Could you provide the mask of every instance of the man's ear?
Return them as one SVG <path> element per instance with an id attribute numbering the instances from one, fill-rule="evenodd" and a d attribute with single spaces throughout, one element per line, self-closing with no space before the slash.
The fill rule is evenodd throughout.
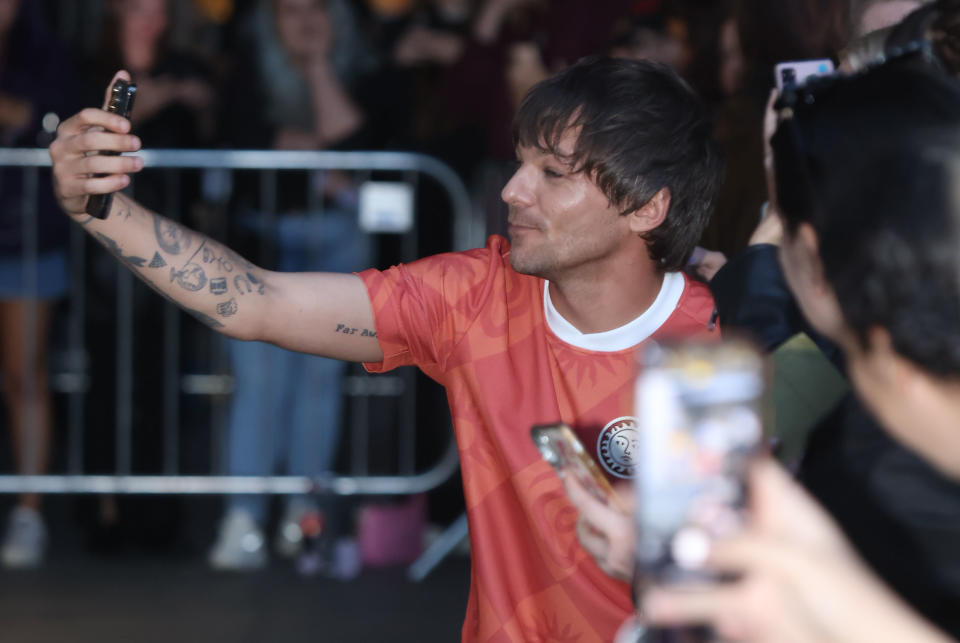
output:
<path id="1" fill-rule="evenodd" d="M 657 228 L 665 219 L 671 203 L 671 193 L 668 187 L 663 187 L 645 204 L 636 210 L 627 214 L 630 231 L 636 234 L 643 234 Z"/>

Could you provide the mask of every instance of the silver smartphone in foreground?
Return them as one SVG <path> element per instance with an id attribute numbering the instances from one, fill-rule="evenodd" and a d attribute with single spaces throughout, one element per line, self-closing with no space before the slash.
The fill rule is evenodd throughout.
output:
<path id="1" fill-rule="evenodd" d="M 639 421 L 639 459 L 635 479 L 637 543 L 636 550 L 638 592 L 648 585 L 717 580 L 701 569 L 712 540 L 737 532 L 745 520 L 747 471 L 750 460 L 761 450 L 765 384 L 764 361 L 760 353 L 747 341 L 727 341 L 720 343 L 653 344 L 644 351 L 636 387 L 636 416 Z"/>

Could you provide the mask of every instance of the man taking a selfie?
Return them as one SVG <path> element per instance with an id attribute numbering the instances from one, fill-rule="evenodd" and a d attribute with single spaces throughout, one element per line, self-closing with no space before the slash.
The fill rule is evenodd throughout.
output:
<path id="1" fill-rule="evenodd" d="M 467 641 L 548 639 L 562 634 L 580 642 L 609 640 L 632 608 L 628 585 L 605 575 L 579 546 L 574 530 L 576 515 L 556 477 L 530 440 L 530 425 L 560 421 L 570 425 L 612 479 L 630 477 L 630 458 L 619 447 L 636 427 L 632 416 L 636 348 L 652 337 L 713 335 L 709 291 L 681 273 L 707 221 L 720 173 L 720 161 L 693 90 L 666 67 L 646 62 L 588 58 L 532 88 L 520 109 L 513 127 L 519 166 L 501 193 L 509 208 L 509 241 L 495 234 L 483 248 L 428 257 L 409 264 L 351 274 L 270 272 L 250 264 L 227 248 L 154 213 L 118 193 L 104 221 L 84 213 L 89 195 L 122 190 L 143 164 L 136 156 L 87 155 L 104 149 L 130 153 L 140 147 L 126 120 L 91 108 L 64 122 L 50 150 L 61 207 L 152 287 L 219 332 L 237 338 L 270 342 L 294 350 L 363 363 L 371 373 L 413 364 L 446 387 L 459 447 L 473 556 L 471 591 L 462 636 Z"/>

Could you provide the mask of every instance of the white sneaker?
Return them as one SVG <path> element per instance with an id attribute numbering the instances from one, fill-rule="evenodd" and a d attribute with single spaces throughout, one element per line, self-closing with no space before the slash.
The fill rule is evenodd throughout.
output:
<path id="1" fill-rule="evenodd" d="M 6 534 L 0 555 L 3 566 L 10 568 L 28 568 L 38 566 L 43 560 L 47 539 L 47 531 L 42 518 L 36 510 L 30 508 L 17 506 L 10 514 Z"/>
<path id="2" fill-rule="evenodd" d="M 233 509 L 222 519 L 217 540 L 209 554 L 209 563 L 214 569 L 230 571 L 250 571 L 262 568 L 267 564 L 267 555 L 263 533 L 248 511 L 241 509 Z"/>

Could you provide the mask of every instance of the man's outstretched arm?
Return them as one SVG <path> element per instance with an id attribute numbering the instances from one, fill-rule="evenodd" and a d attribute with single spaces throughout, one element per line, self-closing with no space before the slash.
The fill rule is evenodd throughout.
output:
<path id="1" fill-rule="evenodd" d="M 129 134 L 129 121 L 104 110 L 89 108 L 63 122 L 50 148 L 56 195 L 64 211 L 153 289 L 212 328 L 235 338 L 266 341 L 294 350 L 353 361 L 380 361 L 383 357 L 375 333 L 373 313 L 362 281 L 354 275 L 330 273 L 278 273 L 259 268 L 219 243 L 148 210 L 123 194 L 116 194 L 107 217 L 102 220 L 86 215 L 85 208 L 90 195 L 119 191 L 130 182 L 128 174 L 142 169 L 142 160 L 136 157 L 89 154 L 96 151 L 131 152 L 140 148 L 139 139 Z"/>

